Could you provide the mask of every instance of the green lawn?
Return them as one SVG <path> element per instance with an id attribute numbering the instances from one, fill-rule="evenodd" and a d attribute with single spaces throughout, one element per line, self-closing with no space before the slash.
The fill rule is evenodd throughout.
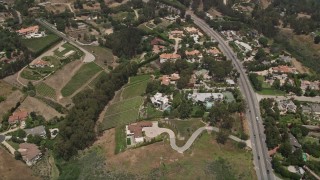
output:
<path id="1" fill-rule="evenodd" d="M 265 95 L 273 95 L 284 96 L 286 93 L 283 91 L 271 88 L 269 89 L 262 89 L 261 91 L 257 91 L 258 94 Z"/>
<path id="2" fill-rule="evenodd" d="M 19 144 L 12 141 L 7 141 L 7 143 L 11 145 L 15 150 L 18 150 L 19 148 Z"/>
<path id="3" fill-rule="evenodd" d="M 31 51 L 36 54 L 43 51 L 47 48 L 54 44 L 54 43 L 58 42 L 60 38 L 57 36 L 53 34 L 48 34 L 47 36 L 40 38 L 27 39 L 23 39 L 21 40 L 23 45 L 24 45 Z"/>
<path id="4" fill-rule="evenodd" d="M 56 93 L 54 89 L 48 85 L 43 82 L 42 82 L 36 85 L 36 91 L 39 95 L 44 96 L 55 99 L 56 97 Z"/>
<path id="5" fill-rule="evenodd" d="M 84 46 L 85 50 L 86 49 L 93 54 L 96 58 L 96 63 L 104 67 L 104 68 L 108 68 L 108 66 L 112 64 L 114 60 L 114 56 L 113 55 L 112 50 L 104 47 L 98 46 Z"/>
<path id="6" fill-rule="evenodd" d="M 44 74 L 39 71 L 30 69 L 31 68 L 26 68 L 21 72 L 20 76 L 25 79 L 30 80 L 39 80 L 46 76 L 48 74 Z"/>
<path id="7" fill-rule="evenodd" d="M 93 62 L 91 62 L 83 65 L 72 78 L 63 88 L 61 91 L 62 95 L 65 97 L 72 95 L 72 94 L 89 80 L 93 76 L 97 73 L 103 69 L 97 65 Z"/>
<path id="8" fill-rule="evenodd" d="M 137 76 L 130 78 L 129 84 L 125 86 L 125 87 L 122 94 L 123 99 L 128 99 L 133 97 L 140 96 L 145 93 L 146 88 L 149 81 L 150 77 L 149 75 L 144 75 L 140 76 Z"/>
<path id="9" fill-rule="evenodd" d="M 117 154 L 121 152 L 125 151 L 127 143 L 126 140 L 127 140 L 125 130 L 125 126 L 120 126 L 115 128 L 115 142 L 116 140 L 115 154 Z"/>
<path id="10" fill-rule="evenodd" d="M 295 114 L 288 114 L 280 116 L 280 120 L 279 120 L 281 124 L 285 124 L 285 125 L 290 123 L 291 124 L 297 123 L 298 124 L 302 124 L 301 119 L 299 117 L 295 117 Z"/>
<path id="11" fill-rule="evenodd" d="M 96 78 L 92 80 L 89 84 L 90 87 L 93 88 L 95 87 L 95 85 L 102 76 L 107 76 L 107 73 L 104 71 L 102 71 Z"/>
<path id="12" fill-rule="evenodd" d="M 105 115 L 104 122 L 103 120 L 102 125 L 103 129 L 109 129 L 117 126 L 122 125 L 128 124 L 134 122 L 139 118 L 138 115 L 139 108 L 143 102 L 143 98 L 138 96 L 133 98 L 121 101 L 120 101 L 109 106 Z"/>

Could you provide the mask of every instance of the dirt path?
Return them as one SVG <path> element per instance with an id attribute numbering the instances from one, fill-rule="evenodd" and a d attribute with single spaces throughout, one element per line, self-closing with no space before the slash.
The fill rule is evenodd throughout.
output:
<path id="1" fill-rule="evenodd" d="M 81 87 L 74 92 L 69 98 L 73 98 L 74 96 L 80 92 L 85 88 L 88 86 L 89 86 L 89 84 L 103 72 L 103 70 L 97 73 L 92 77 L 83 85 L 81 86 L 83 87 Z"/>

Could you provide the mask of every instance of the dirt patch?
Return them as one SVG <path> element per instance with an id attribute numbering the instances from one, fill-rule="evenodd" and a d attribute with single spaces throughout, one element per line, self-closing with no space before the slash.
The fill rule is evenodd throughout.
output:
<path id="1" fill-rule="evenodd" d="M 304 13 L 298 13 L 297 19 L 303 18 L 310 19 L 311 17 L 312 16 Z"/>
<path id="2" fill-rule="evenodd" d="M 56 116 L 58 117 L 63 116 L 63 115 L 58 112 L 54 109 L 46 105 L 46 104 L 39 100 L 33 97 L 27 97 L 21 105 L 20 107 L 27 110 L 28 112 L 32 112 L 32 111 L 36 112 L 36 113 L 41 115 L 47 120 L 49 120 Z"/>
<path id="3" fill-rule="evenodd" d="M 18 88 L 22 88 L 23 86 L 22 84 L 17 81 L 18 73 L 20 72 L 18 72 L 14 74 L 6 77 L 3 79 L 4 81 Z"/>
<path id="4" fill-rule="evenodd" d="M 295 59 L 292 60 L 292 65 L 301 73 L 308 73 L 309 74 L 310 73 L 310 69 L 304 66 L 298 61 Z"/>
<path id="5" fill-rule="evenodd" d="M 63 4 L 57 4 L 51 5 L 53 4 L 49 4 L 45 6 L 45 8 L 46 10 L 55 14 L 58 14 L 64 12 L 65 10 L 69 10 L 69 7 L 67 5 Z"/>
<path id="6" fill-rule="evenodd" d="M 70 81 L 72 77 L 80 68 L 83 64 L 82 61 L 78 60 L 74 61 L 73 61 L 64 66 L 63 67 L 63 68 L 52 75 L 47 79 L 44 82 L 56 90 L 57 94 L 57 101 L 63 104 L 67 104 L 73 101 L 67 98 L 61 98 L 63 97 L 61 94 L 61 89 Z"/>
<path id="7" fill-rule="evenodd" d="M 15 160 L 10 154 L 1 148 L 0 149 L 0 165 L 1 179 L 8 180 L 36 180 L 40 179 L 32 174 L 32 170 L 27 167 L 23 162 Z"/>
<path id="8" fill-rule="evenodd" d="M 260 1 L 263 9 L 265 9 L 273 2 L 270 0 L 262 0 Z"/>
<path id="9" fill-rule="evenodd" d="M 23 94 L 23 93 L 18 90 L 15 91 L 6 97 L 6 100 L 0 103 L 0 117 L 2 117 L 2 115 L 8 111 L 13 107 L 15 107 L 17 103 L 18 102 L 22 101 L 24 95 Z M 0 118 L 0 121 L 2 121 L 2 118 Z"/>
<path id="10" fill-rule="evenodd" d="M 120 3 L 117 2 L 113 0 L 105 0 L 106 4 L 110 4 L 108 6 L 111 8 L 119 6 L 123 4 L 125 4 L 130 0 L 124 0 Z"/>
<path id="11" fill-rule="evenodd" d="M 211 8 L 208 12 L 211 16 L 216 17 L 221 17 L 222 15 L 222 13 L 213 8 Z"/>

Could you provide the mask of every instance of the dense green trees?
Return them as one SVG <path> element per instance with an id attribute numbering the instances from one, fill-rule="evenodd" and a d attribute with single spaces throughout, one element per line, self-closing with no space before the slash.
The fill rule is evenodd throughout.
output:
<path id="1" fill-rule="evenodd" d="M 260 91 L 262 90 L 262 82 L 258 79 L 258 75 L 254 73 L 250 73 L 249 76 L 249 78 L 255 90 Z"/>
<path id="2" fill-rule="evenodd" d="M 138 67 L 136 63 L 123 63 L 116 68 L 110 73 L 106 76 L 101 77 L 96 84 L 95 91 L 87 90 L 76 95 L 73 100 L 75 105 L 70 111 L 70 113 L 66 116 L 65 121 L 62 122 L 59 127 L 60 131 L 55 148 L 55 153 L 60 157 L 64 159 L 68 159 L 77 153 L 77 151 L 85 148 L 91 144 L 95 138 L 96 135 L 94 129 L 96 120 L 97 120 L 100 113 L 106 104 L 113 98 L 115 91 L 119 90 L 122 86 L 128 82 L 128 78 L 136 73 Z M 85 137 L 83 132 L 86 132 Z"/>
<path id="3" fill-rule="evenodd" d="M 106 47 L 111 48 L 114 54 L 120 57 L 124 56 L 125 57 L 131 58 L 137 54 L 140 53 L 141 49 L 140 45 L 141 39 L 143 35 L 143 32 L 137 28 L 127 28 L 117 31 L 106 38 Z"/>

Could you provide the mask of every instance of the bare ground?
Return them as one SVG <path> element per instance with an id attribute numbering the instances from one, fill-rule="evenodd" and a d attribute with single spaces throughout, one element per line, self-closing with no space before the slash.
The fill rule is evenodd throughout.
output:
<path id="1" fill-rule="evenodd" d="M 17 81 L 17 79 L 19 72 L 18 72 L 14 74 L 6 77 L 3 79 L 4 81 L 18 88 L 22 88 L 23 86 L 22 84 Z"/>
<path id="2" fill-rule="evenodd" d="M 304 66 L 298 61 L 295 59 L 293 60 L 292 61 L 292 65 L 301 73 L 308 73 L 309 74 L 310 73 L 310 69 Z"/>
<path id="3" fill-rule="evenodd" d="M 271 4 L 271 0 L 261 0 L 261 4 L 263 8 L 264 9 L 265 9 Z"/>
<path id="4" fill-rule="evenodd" d="M 13 92 L 12 88 L 13 88 L 10 84 L 2 80 L 0 80 L 0 91 L 1 89 L 0 93 L 0 97 L 1 96 L 5 97 Z"/>
<path id="5" fill-rule="evenodd" d="M 135 149 L 130 149 L 122 153 L 116 155 L 114 154 L 115 144 L 115 132 L 114 128 L 109 130 L 105 131 L 103 135 L 96 141 L 95 145 L 100 145 L 106 149 L 106 162 L 111 171 L 115 171 L 130 172 L 136 174 L 141 174 L 148 173 L 151 169 L 160 167 L 164 163 L 171 163 L 177 161 L 185 155 L 180 154 L 173 150 L 167 142 L 160 142 L 145 146 Z M 139 166 L 135 165 L 139 162 Z"/>
<path id="6" fill-rule="evenodd" d="M 4 150 L 5 149 L 0 148 L 0 171 L 1 177 L 0 179 L 7 180 L 37 180 L 41 178 L 34 176 L 31 169 L 26 166 L 23 162 L 15 160 L 9 153 Z"/>
<path id="7" fill-rule="evenodd" d="M 63 116 L 63 115 L 58 112 L 54 109 L 47 105 L 41 101 L 33 97 L 27 97 L 21 105 L 20 107 L 25 109 L 29 112 L 33 112 L 32 111 L 36 112 L 36 113 L 41 115 L 47 120 L 49 120 L 56 116 L 58 117 Z"/>
<path id="8" fill-rule="evenodd" d="M 23 94 L 23 93 L 18 90 L 15 91 L 6 97 L 6 100 L 0 103 L 0 117 L 9 110 L 16 105 L 17 102 L 22 101 L 24 95 Z M 2 121 L 2 118 L 0 118 L 0 121 Z"/>

